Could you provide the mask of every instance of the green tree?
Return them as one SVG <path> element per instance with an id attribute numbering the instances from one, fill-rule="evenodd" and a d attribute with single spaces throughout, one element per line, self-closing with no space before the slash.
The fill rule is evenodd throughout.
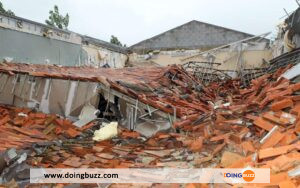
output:
<path id="1" fill-rule="evenodd" d="M 122 45 L 122 44 L 118 39 L 116 36 L 112 35 L 110 41 L 110 43 L 120 46 L 122 46 L 126 47 L 126 44 Z"/>
<path id="2" fill-rule="evenodd" d="M 0 2 L 0 13 L 5 13 L 6 11 L 3 6 L 2 2 Z"/>
<path id="3" fill-rule="evenodd" d="M 60 15 L 59 10 L 57 5 L 55 5 L 54 8 L 54 10 L 50 10 L 49 13 L 49 19 L 45 21 L 47 25 L 54 26 L 52 27 L 57 27 L 61 29 L 67 29 L 67 28 L 69 24 L 69 17 L 68 13 L 64 16 Z"/>
<path id="4" fill-rule="evenodd" d="M 0 13 L 9 15 L 14 16 L 15 15 L 14 12 L 13 12 L 10 10 L 5 10 L 5 8 L 3 6 L 2 2 L 0 2 Z"/>

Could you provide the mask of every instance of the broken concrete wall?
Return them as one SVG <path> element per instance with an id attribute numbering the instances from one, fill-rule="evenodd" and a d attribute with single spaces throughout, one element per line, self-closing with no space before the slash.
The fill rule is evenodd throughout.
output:
<path id="1" fill-rule="evenodd" d="M 289 33 L 290 37 L 295 48 L 299 48 L 300 46 L 300 13 L 300 7 L 292 13 L 285 21 L 285 24 L 288 26 L 285 28 Z"/>
<path id="2" fill-rule="evenodd" d="M 272 56 L 271 55 L 271 51 L 269 50 L 249 50 L 242 52 L 242 53 L 240 57 L 239 56 L 239 52 L 237 51 L 221 51 L 216 54 L 215 62 L 221 63 L 220 65 L 216 65 L 214 68 L 221 70 L 232 70 L 236 71 L 238 69 L 238 65 L 239 57 L 241 61 L 243 65 L 243 67 L 248 69 L 261 67 L 263 64 L 263 59 L 268 60 L 270 60 Z M 205 62 L 209 61 L 204 57 L 202 56 L 198 56 L 188 60 L 192 61 Z"/>
<path id="3" fill-rule="evenodd" d="M 293 38 L 293 40 L 296 46 L 296 48 L 300 48 L 300 34 L 295 34 Z"/>
<path id="4" fill-rule="evenodd" d="M 278 33 L 277 31 L 277 36 L 274 42 L 272 47 L 273 49 L 273 57 L 275 58 L 285 53 L 290 52 L 300 47 L 300 8 L 296 10 L 286 18 L 284 22 L 279 24 L 277 27 Z"/>
<path id="5" fill-rule="evenodd" d="M 83 49 L 87 52 L 88 56 L 88 59 L 85 65 L 92 66 L 99 68 L 100 67 L 107 66 L 107 65 L 112 68 L 121 68 L 125 67 L 125 64 L 128 58 L 126 54 L 121 53 L 113 51 L 110 50 L 103 47 L 98 46 L 91 44 L 87 44 L 89 45 L 83 45 Z"/>
<path id="6" fill-rule="evenodd" d="M 143 54 L 133 53 L 129 54 L 129 62 L 135 64 L 141 63 L 145 63 L 146 65 L 147 61 L 149 64 L 154 63 L 161 66 L 166 66 L 170 64 L 183 64 L 181 60 L 183 58 L 188 57 L 192 55 L 194 55 L 202 51 L 198 50 L 174 50 L 172 51 L 155 51 L 148 54 Z"/>
<path id="7" fill-rule="evenodd" d="M 1 87 L 0 99 L 0 103 L 23 107 L 36 108 L 41 111 L 45 113 L 50 113 L 59 114 L 65 116 L 78 116 L 82 108 L 85 104 L 89 103 L 97 108 L 99 99 L 97 89 L 97 84 L 92 82 L 83 82 L 63 80 L 58 79 L 42 78 L 33 77 L 22 75 L 9 76 L 5 74 L 3 74 L 0 79 Z"/>
<path id="8" fill-rule="evenodd" d="M 129 55 L 129 62 L 134 62 L 134 64 L 143 63 L 156 64 L 162 66 L 167 66 L 171 64 L 183 64 L 189 61 L 209 62 L 205 56 L 198 56 L 193 58 L 185 59 L 196 54 L 199 54 L 199 50 L 177 50 L 175 51 L 163 51 L 153 54 L 140 55 L 133 53 Z M 254 47 L 244 50 L 241 55 L 242 62 L 245 68 L 254 68 L 261 67 L 264 59 L 268 61 L 272 58 L 272 54 L 270 49 L 265 48 L 265 46 L 259 46 L 255 48 Z M 215 54 L 215 62 L 221 63 L 221 65 L 214 67 L 220 70 L 237 70 L 237 63 L 239 56 L 239 50 L 230 48 L 232 49 L 227 49 L 219 51 Z"/>

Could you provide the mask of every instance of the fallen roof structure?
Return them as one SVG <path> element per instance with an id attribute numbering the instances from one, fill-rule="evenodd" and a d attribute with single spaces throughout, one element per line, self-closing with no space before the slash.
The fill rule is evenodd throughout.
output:
<path id="1" fill-rule="evenodd" d="M 226 79 L 230 79 L 239 78 L 243 83 L 245 87 L 250 84 L 251 80 L 263 75 L 267 72 L 267 65 L 262 64 L 262 65 L 255 67 L 247 67 L 242 57 L 243 53 L 248 49 L 258 44 L 268 36 L 270 32 L 259 35 L 248 37 L 248 38 L 233 42 L 229 44 L 224 45 L 186 57 L 180 60 L 187 63 L 182 64 L 185 70 L 190 72 L 199 79 L 203 83 L 207 83 L 214 82 Z M 228 53 L 233 50 L 237 50 L 237 53 L 231 55 L 222 61 L 217 58 L 217 54 L 225 50 L 226 48 Z M 220 69 L 220 65 L 228 63 L 227 61 L 236 58 L 236 62 L 234 62 L 234 69 L 228 70 L 224 70 Z M 196 57 L 202 57 L 205 61 L 200 62 L 195 60 Z M 261 59 L 262 62 L 268 62 L 264 59 Z"/>
<path id="2" fill-rule="evenodd" d="M 118 69 L 83 67 L 69 67 L 54 65 L 37 65 L 6 62 L 0 64 L 0 187 L 53 187 L 53 184 L 29 184 L 29 168 L 187 168 L 191 169 L 204 168 L 270 168 L 270 184 L 242 184 L 226 183 L 221 187 L 296 187 L 300 185 L 300 75 L 299 71 L 300 61 L 300 49 L 295 45 L 285 54 L 280 50 L 279 56 L 271 60 L 263 60 L 260 68 L 246 67 L 241 58 L 243 51 L 261 40 L 270 43 L 264 38 L 266 34 L 255 36 L 204 23 L 193 21 L 184 25 L 133 46 L 138 51 L 164 49 L 182 48 L 192 49 L 200 47 L 220 47 L 204 52 L 193 52 L 186 60 L 191 60 L 182 66 L 176 65 L 165 67 L 139 67 Z M 232 61 L 237 69 L 215 69 L 220 63 L 215 61 L 216 52 L 232 46 L 237 49 L 237 53 L 221 60 L 225 62 L 233 57 L 238 57 Z M 161 184 L 114 184 L 71 185 L 61 184 L 54 186 L 61 187 L 67 186 L 74 187 L 161 187 Z M 125 54 L 126 50 L 86 36 L 81 36 L 85 45 L 105 46 L 107 49 Z M 291 28 L 297 31 L 299 12 L 299 8 L 286 21 Z M 215 186 L 211 184 L 198 184 L 192 183 L 187 185 L 171 184 L 167 187 L 186 187 L 190 188 Z M 184 32 L 190 28 L 205 33 L 193 32 L 197 40 L 188 40 L 190 34 Z M 183 36 L 177 45 L 171 37 Z M 204 55 L 205 62 L 192 59 Z M 165 177 L 149 176 L 149 179 Z M 286 32 L 284 39 L 291 38 Z M 211 42 L 212 46 L 200 42 Z M 212 31 L 219 31 L 211 35 Z"/>
<path id="3" fill-rule="evenodd" d="M 213 99 L 214 95 L 208 91 L 203 91 L 201 97 L 197 96 L 196 90 L 202 91 L 201 83 L 198 80 L 191 76 L 183 69 L 179 66 L 161 67 L 153 67 L 146 69 L 140 68 L 108 69 L 98 69 L 83 67 L 63 67 L 44 65 L 34 65 L 11 63 L 2 63 L 0 66 L 0 72 L 16 77 L 20 74 L 26 74 L 30 76 L 69 80 L 96 82 L 102 85 L 98 86 L 106 91 L 113 90 L 116 92 L 124 94 L 132 99 L 158 109 L 163 112 L 179 117 L 182 117 L 199 113 L 208 112 L 209 110 L 205 101 Z M 190 94 L 190 96 L 186 96 L 186 100 L 182 99 L 186 94 Z M 113 95 L 122 95 L 116 93 Z M 190 99 L 190 103 L 186 101 Z"/>
<path id="4" fill-rule="evenodd" d="M 11 76 L 19 74 L 28 74 L 32 76 L 65 79 L 71 79 L 96 82 L 134 100 L 159 110 L 167 115 L 175 114 L 178 119 L 173 119 L 173 128 L 179 131 L 160 132 L 149 138 L 145 138 L 140 134 L 119 127 L 119 135 L 109 140 L 99 141 L 92 141 L 93 132 L 101 126 L 103 120 L 95 120 L 79 129 L 69 121 L 55 115 L 47 115 L 35 112 L 29 109 L 1 106 L 0 120 L 0 130 L 10 137 L 1 140 L 4 144 L 1 148 L 5 155 L 15 153 L 15 158 L 22 159 L 22 164 L 39 167 L 52 168 L 124 168 L 141 167 L 145 168 L 170 167 L 180 167 L 193 168 L 206 167 L 237 168 L 254 167 L 271 169 L 271 178 L 269 186 L 295 186 L 300 184 L 299 167 L 300 157 L 299 153 L 300 113 L 300 83 L 295 83 L 291 80 L 284 78 L 285 73 L 292 68 L 295 63 L 289 61 L 252 81 L 249 87 L 245 88 L 240 80 L 227 80 L 223 82 L 212 82 L 205 86 L 196 78 L 177 65 L 163 68 L 152 67 L 148 70 L 139 68 L 98 70 L 86 68 L 70 68 L 40 65 L 4 64 L 0 65 L 0 71 Z M 24 171 L 14 171 L 15 167 L 20 166 L 14 160 L 6 157 L 2 173 L 2 183 L 8 182 L 13 179 L 19 182 L 27 179 L 21 175 Z M 283 62 L 284 57 L 288 57 L 292 54 L 285 54 L 278 58 Z M 12 151 L 9 147 L 15 147 L 20 150 Z"/>

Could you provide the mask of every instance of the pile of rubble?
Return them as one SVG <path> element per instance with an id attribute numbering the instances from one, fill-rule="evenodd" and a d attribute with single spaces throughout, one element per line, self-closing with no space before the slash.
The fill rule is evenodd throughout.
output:
<path id="1" fill-rule="evenodd" d="M 136 132 L 127 130 L 119 127 L 118 136 L 108 140 L 98 142 L 92 140 L 93 132 L 101 126 L 97 120 L 81 128 L 74 127 L 71 122 L 56 115 L 49 115 L 22 108 L 0 106 L 0 139 L 1 143 L 0 150 L 7 154 L 9 148 L 17 148 L 27 153 L 26 163 L 30 166 L 53 168 L 151 168 L 164 167 L 199 168 L 205 167 L 238 168 L 250 167 L 271 169 L 271 185 L 283 187 L 295 187 L 300 184 L 300 155 L 298 151 L 300 147 L 299 137 L 300 129 L 300 83 L 295 83 L 281 76 L 292 66 L 281 68 L 272 74 L 267 74 L 252 81 L 250 87 L 244 89 L 239 80 L 229 80 L 204 86 L 195 78 L 178 66 L 171 66 L 166 68 L 152 68 L 152 77 L 147 79 L 147 83 L 140 81 L 133 85 L 134 80 L 126 78 L 131 84 L 101 77 L 101 83 L 106 82 L 112 87 L 125 94 L 136 97 L 140 100 L 167 113 L 175 113 L 179 119 L 173 124 L 173 129 L 168 132 L 160 132 L 150 138 L 146 138 Z M 17 67 L 22 66 L 24 71 L 34 75 L 39 71 L 43 72 L 45 67 L 26 69 L 26 65 L 1 65 L 2 72 L 13 74 Z M 58 73 L 54 69 L 47 72 L 47 76 L 61 77 L 66 76 L 67 72 Z M 163 69 L 161 73 L 157 74 L 157 69 Z M 131 73 L 142 77 L 139 73 Z M 195 188 L 197 185 L 188 185 Z"/>
<path id="2" fill-rule="evenodd" d="M 39 112 L 35 112 L 31 109 L 12 107 L 1 105 L 0 108 L 0 143 L 1 141 L 0 152 L 4 151 L 9 148 L 25 148 L 30 147 L 34 143 L 42 143 L 46 141 L 50 141 L 58 138 L 63 139 L 70 139 L 80 135 L 85 127 L 79 129 L 74 126 L 70 120 L 60 118 L 56 115 L 52 115 L 46 114 Z"/>

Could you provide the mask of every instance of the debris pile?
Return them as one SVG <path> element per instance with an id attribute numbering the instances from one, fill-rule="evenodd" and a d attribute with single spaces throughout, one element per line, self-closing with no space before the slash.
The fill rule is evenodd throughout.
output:
<path id="1" fill-rule="evenodd" d="M 66 139 L 73 138 L 81 134 L 80 130 L 75 127 L 70 120 L 60 118 L 56 115 L 50 115 L 38 112 L 34 112 L 32 109 L 12 107 L 1 105 L 0 108 L 0 140 L 1 144 L 0 147 L 0 152 L 5 150 L 9 148 L 26 148 L 30 147 L 35 143 L 42 143 L 46 141 L 50 141 L 56 139 Z"/>
<path id="2" fill-rule="evenodd" d="M 214 96 L 213 91 L 207 93 L 201 83 L 195 77 L 191 76 L 181 67 L 177 65 L 173 65 L 168 67 L 153 67 L 145 69 L 140 67 L 136 67 L 120 69 L 110 69 L 102 68 L 96 69 L 85 67 L 60 67 L 52 65 L 33 65 L 13 63 L 8 64 L 2 63 L 0 66 L 0 72 L 5 73 L 11 76 L 17 76 L 17 74 L 26 74 L 30 76 L 49 78 L 54 78 L 66 80 L 71 80 L 97 82 L 111 89 L 113 89 L 153 107 L 167 113 L 175 114 L 177 117 L 181 117 L 201 112 L 208 112 L 211 110 L 207 104 L 206 100 L 213 100 Z"/>
<path id="3" fill-rule="evenodd" d="M 39 144 L 39 149 L 34 148 L 26 161 L 28 165 L 51 168 L 131 168 L 135 167 L 148 168 L 166 167 L 197 168 L 207 167 L 218 168 L 239 168 L 250 167 L 271 169 L 271 185 L 292 187 L 300 184 L 300 172 L 299 168 L 300 160 L 300 142 L 299 138 L 300 128 L 300 84 L 280 76 L 292 67 L 290 65 L 279 69 L 272 74 L 266 74 L 252 81 L 248 88 L 243 88 L 240 80 L 227 80 L 223 82 L 212 82 L 208 86 L 204 86 L 195 78 L 178 66 L 171 66 L 163 69 L 163 73 L 158 74 L 154 70 L 151 79 L 137 82 L 133 85 L 134 81 L 122 82 L 118 79 L 104 79 L 110 86 L 125 94 L 136 97 L 142 101 L 167 113 L 173 113 L 173 108 L 179 119 L 173 125 L 174 129 L 168 133 L 160 132 L 150 138 L 145 138 L 138 133 L 118 127 L 118 136 L 102 141 L 96 141 L 92 140 L 93 131 L 88 137 L 82 137 L 83 133 L 90 130 L 96 124 L 92 123 L 79 129 L 72 125 L 70 121 L 60 118 L 55 115 L 47 115 L 20 108 L 1 106 L 1 119 L 0 123 L 1 135 L 1 141 L 5 144 L 0 146 L 1 151 L 11 147 L 24 148 L 29 148 L 33 143 L 51 140 L 64 140 L 59 144 L 54 142 L 45 146 Z M 68 72 L 57 73 L 54 69 L 46 74 L 51 74 L 60 77 Z M 37 74 L 32 67 L 30 74 Z M 10 74 L 17 70 L 11 68 Z M 131 72 L 130 74 L 141 74 Z"/>

